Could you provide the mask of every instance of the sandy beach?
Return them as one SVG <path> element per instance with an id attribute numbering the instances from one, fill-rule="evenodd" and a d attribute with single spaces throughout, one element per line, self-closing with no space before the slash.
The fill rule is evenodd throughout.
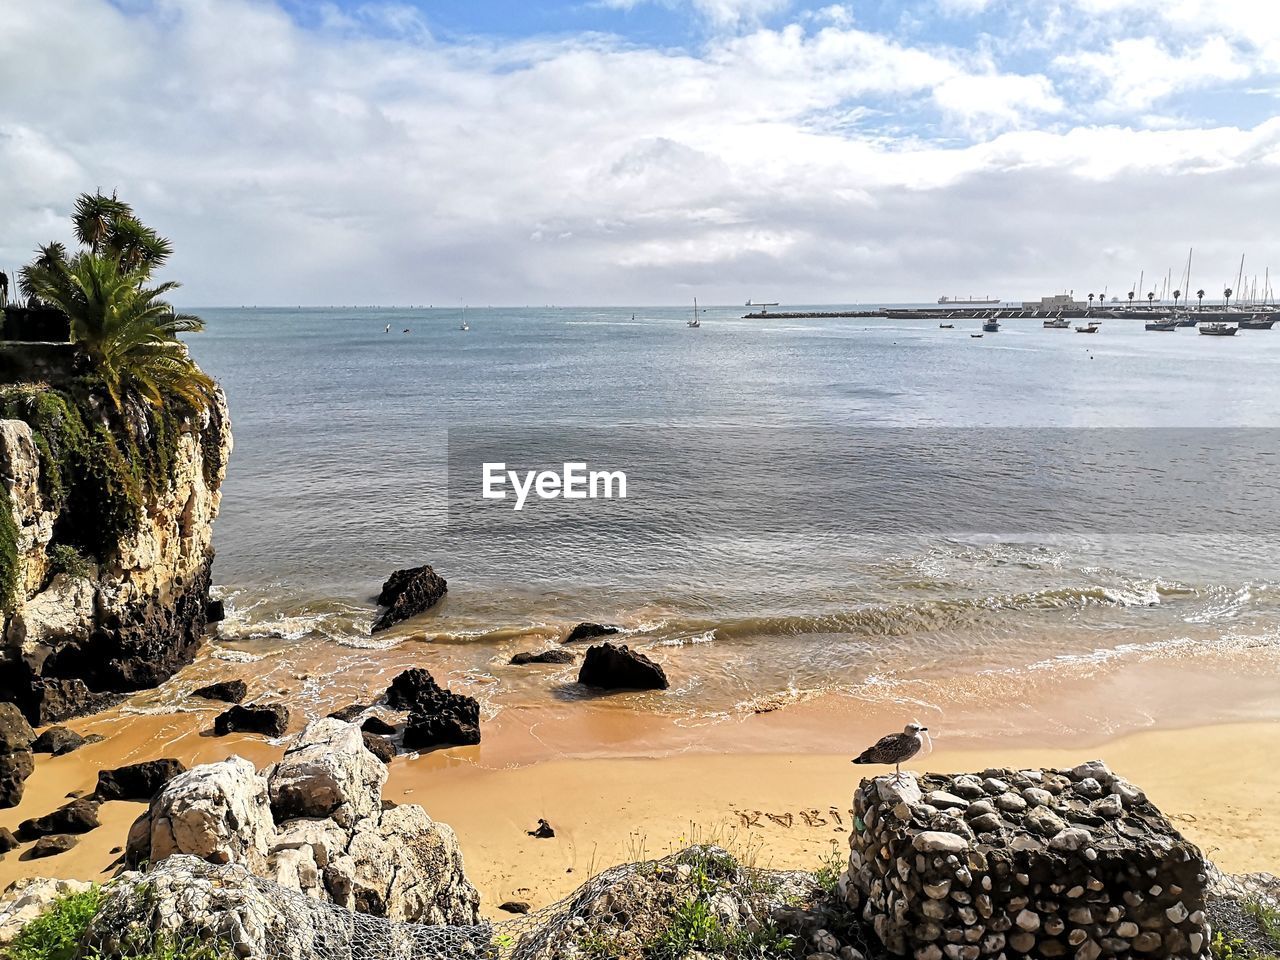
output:
<path id="1" fill-rule="evenodd" d="M 885 714 L 852 720 L 829 703 L 813 703 L 702 731 L 698 745 L 688 744 L 660 718 L 592 710 L 554 725 L 564 738 L 590 738 L 605 756 L 558 759 L 537 734 L 541 724 L 513 711 L 486 728 L 484 748 L 461 748 L 394 760 L 384 795 L 395 802 L 422 804 L 432 817 L 452 825 L 459 835 L 469 874 L 482 893 L 485 913 L 493 916 L 503 900 L 516 899 L 542 907 L 568 894 L 594 872 L 627 860 L 661 855 L 697 839 L 715 839 L 750 857 L 760 866 L 813 869 L 827 857 L 847 851 L 850 798 L 860 777 L 870 771 L 849 765 L 850 752 L 786 750 L 783 745 L 812 742 L 817 730 L 845 724 L 849 743 L 859 743 L 891 722 Z M 1233 872 L 1272 870 L 1280 855 L 1280 811 L 1269 801 L 1280 793 L 1280 769 L 1268 761 L 1280 748 L 1280 722 L 1252 722 L 1144 732 L 1090 742 L 1034 747 L 1004 732 L 982 745 L 949 746 L 943 739 L 929 756 L 910 765 L 916 770 L 977 771 L 992 767 L 1068 766 L 1098 757 L 1143 788 L 1180 829 L 1224 869 Z M 40 757 L 20 806 L 0 813 L 0 826 L 14 829 L 21 820 L 51 811 L 70 791 L 91 792 L 98 769 L 161 756 L 176 756 L 189 765 L 239 754 L 265 765 L 283 749 L 254 736 L 210 737 L 204 711 L 75 722 L 80 731 L 116 727 L 112 738 L 59 758 Z M 25 847 L 0 859 L 0 887 L 23 875 L 106 880 L 118 867 L 118 854 L 130 823 L 144 808 L 140 803 L 103 803 L 100 828 L 82 836 L 75 849 L 51 859 L 25 860 Z M 527 834 L 542 817 L 554 826 L 556 837 L 538 840 Z"/>

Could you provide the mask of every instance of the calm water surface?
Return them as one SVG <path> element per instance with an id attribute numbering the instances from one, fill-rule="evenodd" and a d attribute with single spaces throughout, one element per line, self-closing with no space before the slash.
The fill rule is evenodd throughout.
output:
<path id="1" fill-rule="evenodd" d="M 686 328 L 683 308 L 472 309 L 461 332 L 462 310 L 205 309 L 208 331 L 191 341 L 195 357 L 225 386 L 236 441 L 216 534 L 216 577 L 234 612 L 219 629 L 218 656 L 268 661 L 285 657 L 316 671 L 405 644 L 425 644 L 457 681 L 482 686 L 489 708 L 576 695 L 566 681 L 549 694 L 546 677 L 504 667 L 512 652 L 549 643 L 563 627 L 583 618 L 618 623 L 674 673 L 675 689 L 636 702 L 693 717 L 731 716 L 782 699 L 837 689 L 861 697 L 932 697 L 924 683 L 988 676 L 1015 678 L 1145 660 L 1188 664 L 1244 655 L 1251 671 L 1274 671 L 1280 621 L 1275 539 L 1268 536 L 1106 536 L 1091 532 L 1001 536 L 996 530 L 881 535 L 856 522 L 856 503 L 833 502 L 829 522 L 790 530 L 786 517 L 749 528 L 704 524 L 706 504 L 695 494 L 670 505 L 659 531 L 600 524 L 591 530 L 483 536 L 445 523 L 447 431 L 539 431 L 553 424 L 668 432 L 675 441 L 708 424 L 763 431 L 898 427 L 1275 427 L 1278 421 L 1280 332 L 1244 332 L 1231 339 L 1144 332 L 1140 323 L 1112 320 L 1091 338 L 1015 320 L 981 340 L 926 320 L 741 320 L 742 308 L 709 308 L 698 331 Z M 390 569 L 429 561 L 450 581 L 448 600 L 429 615 L 371 640 L 371 596 Z"/>

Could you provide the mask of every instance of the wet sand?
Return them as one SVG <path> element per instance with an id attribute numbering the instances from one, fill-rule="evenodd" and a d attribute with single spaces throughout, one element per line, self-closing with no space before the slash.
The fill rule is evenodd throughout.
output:
<path id="1" fill-rule="evenodd" d="M 482 892 L 487 914 L 508 898 L 542 906 L 566 895 L 593 872 L 626 860 L 663 854 L 694 839 L 716 839 L 766 866 L 810 869 L 847 846 L 849 801 L 860 777 L 871 771 L 848 763 L 859 747 L 900 723 L 908 707 L 826 698 L 731 722 L 686 728 L 661 715 L 630 712 L 620 700 L 506 711 L 484 727 L 485 745 L 395 759 L 384 795 L 393 801 L 421 803 L 434 818 L 453 825 L 460 838 L 469 874 Z M 1070 765 L 1099 756 L 1143 788 L 1183 831 L 1228 871 L 1274 870 L 1280 859 L 1280 769 L 1270 762 L 1280 748 L 1280 721 L 1218 724 L 1065 742 L 1045 737 L 1032 748 L 1009 715 L 988 704 L 991 734 L 983 743 L 947 741 L 945 720 L 927 720 L 940 735 L 932 754 L 912 766 L 922 770 L 979 770 L 989 767 Z M 0 826 L 9 827 L 59 806 L 70 791 L 91 792 L 99 769 L 166 755 L 191 765 L 240 754 L 263 766 L 284 749 L 255 736 L 211 737 L 207 732 L 220 704 L 190 712 L 123 716 L 116 712 L 71 723 L 80 732 L 102 732 L 110 739 L 56 759 L 40 755 L 21 806 L 0 812 Z M 21 875 L 105 880 L 118 866 L 118 851 L 143 803 L 103 803 L 100 828 L 82 837 L 75 849 L 50 859 L 24 860 L 27 844 L 0 860 L 0 888 Z M 554 840 L 528 836 L 541 817 L 557 830 Z"/>

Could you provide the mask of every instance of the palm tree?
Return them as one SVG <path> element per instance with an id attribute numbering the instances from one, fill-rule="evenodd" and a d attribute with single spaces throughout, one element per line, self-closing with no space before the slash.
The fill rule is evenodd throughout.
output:
<path id="1" fill-rule="evenodd" d="M 24 280 L 40 300 L 61 310 L 70 320 L 73 340 L 81 344 L 118 409 L 131 391 L 157 407 L 169 396 L 178 396 L 200 411 L 207 408 L 215 389 L 213 381 L 196 366 L 177 335 L 203 330 L 203 322 L 196 316 L 177 313 L 162 297 L 179 286 L 174 281 L 151 287 L 143 285 L 114 258 L 85 251 L 70 260 L 47 267 L 33 266 L 25 269 Z"/>
<path id="2" fill-rule="evenodd" d="M 1204 297 L 1206 293 L 1204 289 L 1197 289 L 1198 306 L 1198 310 L 1202 310 L 1202 302 Z"/>
<path id="3" fill-rule="evenodd" d="M 1182 292 L 1180 289 L 1175 289 L 1172 294 L 1173 298 L 1175 302 L 1175 313 L 1177 309 L 1178 302 Z"/>
<path id="4" fill-rule="evenodd" d="M 1131 309 L 1133 300 L 1135 296 L 1135 292 L 1136 291 L 1132 290 L 1128 292 L 1128 300 Z"/>
<path id="5" fill-rule="evenodd" d="M 1230 299 L 1233 293 L 1232 288 L 1228 287 L 1224 289 L 1224 298 L 1225 304 L 1229 309 L 1230 303 Z"/>
<path id="6" fill-rule="evenodd" d="M 1089 293 L 1087 297 L 1089 304 L 1089 309 L 1091 312 L 1092 304 L 1095 298 L 1095 294 Z"/>
<path id="7" fill-rule="evenodd" d="M 180 285 L 172 281 L 149 287 L 151 272 L 165 263 L 172 250 L 170 243 L 135 217 L 130 207 L 115 196 L 81 194 L 72 219 L 77 239 L 86 248 L 70 256 L 64 246 L 54 242 L 37 249 L 38 257 L 19 272 L 24 293 L 63 312 L 69 319 L 72 339 L 84 348 L 113 403 L 120 409 L 132 394 L 158 406 L 169 396 L 181 398 L 197 410 L 206 409 L 217 387 L 192 360 L 178 335 L 204 329 L 199 317 L 178 313 L 163 297 Z"/>
<path id="8" fill-rule="evenodd" d="M 1149 309 L 1152 307 L 1155 296 L 1154 290 L 1148 293 L 1147 297 L 1149 304 Z"/>

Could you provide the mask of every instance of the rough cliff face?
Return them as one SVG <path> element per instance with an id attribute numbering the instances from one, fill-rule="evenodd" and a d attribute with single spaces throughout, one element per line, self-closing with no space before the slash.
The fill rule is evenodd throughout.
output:
<path id="1" fill-rule="evenodd" d="M 7 387 L 0 412 L 0 446 L 0 575 L 4 604 L 0 658 L 0 699 L 17 703 L 34 723 L 44 724 L 103 707 L 118 694 L 157 685 L 193 658 L 205 627 L 212 558 L 212 531 L 232 442 L 228 413 L 222 393 L 205 413 L 138 409 L 110 412 L 89 394 L 77 397 L 36 386 Z"/>

